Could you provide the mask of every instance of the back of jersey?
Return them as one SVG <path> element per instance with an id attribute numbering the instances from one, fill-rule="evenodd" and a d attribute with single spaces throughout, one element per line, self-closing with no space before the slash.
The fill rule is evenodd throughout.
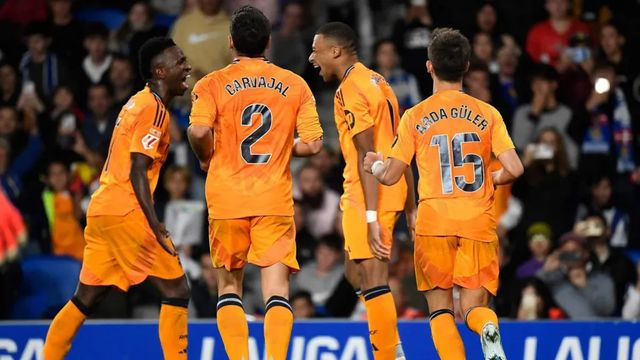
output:
<path id="1" fill-rule="evenodd" d="M 420 200 L 417 233 L 422 235 L 443 236 L 458 236 L 483 241 L 491 241 L 495 239 L 495 219 L 493 215 L 493 201 L 494 189 L 490 168 L 492 153 L 496 155 L 513 147 L 500 114 L 491 106 L 459 91 L 443 91 L 435 94 L 405 113 L 399 130 L 398 141 L 394 146 L 393 156 L 405 161 L 410 161 L 409 154 L 415 154 L 420 176 L 418 185 Z"/>
<path id="2" fill-rule="evenodd" d="M 296 74 L 278 67 L 261 58 L 241 58 L 223 69 L 210 74 L 198 82 L 193 91 L 193 106 L 191 116 L 191 124 L 210 126 L 214 131 L 214 152 L 207 176 L 206 191 L 210 218 L 221 219 L 272 215 L 281 216 L 293 215 L 290 166 L 294 135 L 296 129 L 302 140 L 308 142 L 320 139 L 322 134 L 313 96 L 306 83 Z"/>

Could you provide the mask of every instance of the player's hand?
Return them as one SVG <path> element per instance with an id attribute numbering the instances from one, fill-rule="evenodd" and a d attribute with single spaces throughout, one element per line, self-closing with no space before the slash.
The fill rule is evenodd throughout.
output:
<path id="1" fill-rule="evenodd" d="M 373 255 L 377 258 L 384 261 L 390 259 L 391 250 L 388 246 L 383 243 L 381 233 L 381 229 L 378 222 L 376 221 L 368 223 L 368 241 L 370 249 Z"/>
<path id="2" fill-rule="evenodd" d="M 411 241 L 415 241 L 416 232 L 417 210 L 418 209 L 413 209 L 409 211 L 406 211 L 405 214 L 407 223 L 407 227 L 409 232 L 409 234 Z"/>
<path id="3" fill-rule="evenodd" d="M 375 153 L 377 152 L 367 152 L 365 156 L 363 165 L 364 169 L 367 173 L 373 174 L 372 169 L 372 165 L 377 161 L 383 161 L 383 155 L 381 152 Z"/>
<path id="4" fill-rule="evenodd" d="M 175 247 L 172 241 L 169 233 L 166 229 L 165 224 L 160 223 L 153 227 L 153 231 L 156 237 L 156 239 L 162 248 L 168 253 L 173 256 L 177 256 L 177 251 L 176 253 Z"/>

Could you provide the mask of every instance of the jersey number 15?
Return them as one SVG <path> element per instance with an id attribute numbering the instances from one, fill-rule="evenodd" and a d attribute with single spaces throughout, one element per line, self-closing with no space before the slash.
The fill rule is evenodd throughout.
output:
<path id="1" fill-rule="evenodd" d="M 432 137 L 430 145 L 438 147 L 439 153 L 441 181 L 443 194 L 449 194 L 453 193 L 453 183 L 455 182 L 456 187 L 465 192 L 473 192 L 481 188 L 484 182 L 484 167 L 482 157 L 477 154 L 469 153 L 463 156 L 462 149 L 462 145 L 466 142 L 480 142 L 480 138 L 476 132 L 470 132 L 466 133 L 456 133 L 450 142 L 448 134 L 440 134 Z M 453 166 L 457 168 L 464 166 L 466 164 L 473 164 L 473 168 L 474 178 L 470 183 L 465 176 L 456 176 L 452 179 L 451 157 L 453 157 Z"/>

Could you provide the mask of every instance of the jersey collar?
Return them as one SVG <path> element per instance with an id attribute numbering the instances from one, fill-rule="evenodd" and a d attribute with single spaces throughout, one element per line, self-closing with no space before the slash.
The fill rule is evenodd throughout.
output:
<path id="1" fill-rule="evenodd" d="M 264 57 L 257 57 L 253 58 L 249 57 L 238 57 L 233 59 L 232 64 L 237 64 L 242 60 L 259 60 L 263 61 L 267 63 L 269 63 L 271 62 Z"/>
<path id="2" fill-rule="evenodd" d="M 344 81 L 351 72 L 359 63 L 360 62 L 357 62 L 353 64 L 346 69 L 343 75 L 341 82 Z"/>

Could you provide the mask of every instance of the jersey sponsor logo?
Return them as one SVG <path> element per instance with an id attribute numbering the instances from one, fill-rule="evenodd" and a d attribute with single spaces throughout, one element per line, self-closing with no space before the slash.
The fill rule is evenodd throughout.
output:
<path id="1" fill-rule="evenodd" d="M 345 121 L 347 125 L 350 130 L 354 128 L 355 124 L 355 116 L 352 112 L 348 110 L 344 110 L 345 114 Z"/>
<path id="2" fill-rule="evenodd" d="M 153 134 L 149 133 L 142 138 L 141 143 L 144 149 L 147 150 L 153 149 L 159 140 L 159 137 Z"/>

